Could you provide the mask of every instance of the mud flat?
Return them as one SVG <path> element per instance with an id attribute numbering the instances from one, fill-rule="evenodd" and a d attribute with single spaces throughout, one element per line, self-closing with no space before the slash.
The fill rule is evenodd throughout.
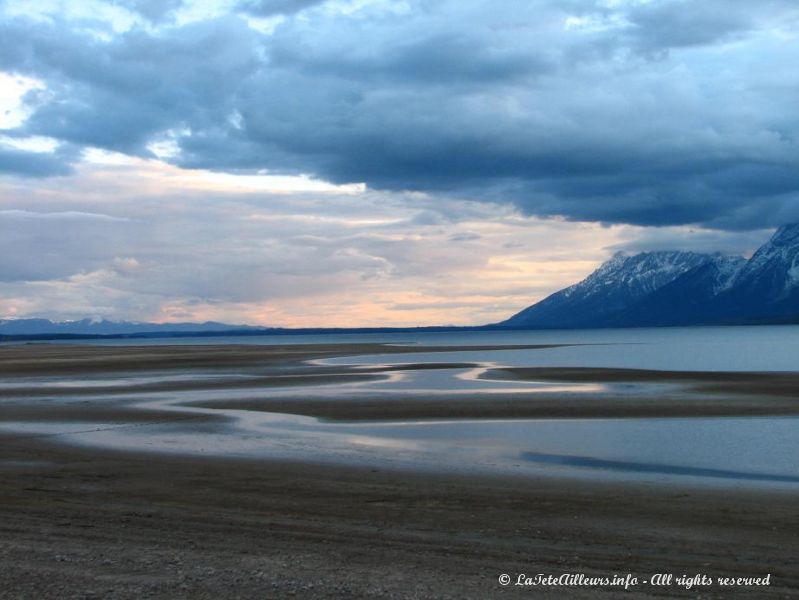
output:
<path id="1" fill-rule="evenodd" d="M 365 598 L 622 597 L 789 598 L 799 593 L 799 496 L 795 491 L 739 490 L 506 476 L 467 476 L 293 462 L 180 456 L 154 452 L 123 452 L 65 445 L 56 436 L 5 433 L 0 438 L 0 598 Z M 2 420 L 81 420 L 94 411 L 116 422 L 142 426 L 170 416 L 137 409 L 123 399 L 105 400 L 105 393 L 74 397 L 56 405 L 19 392 L 31 378 L 68 377 L 77 385 L 110 375 L 214 370 L 213 382 L 229 368 L 265 380 L 271 377 L 383 377 L 381 370 L 359 373 L 301 362 L 311 359 L 384 350 L 373 346 L 239 347 L 120 348 L 19 346 L 0 348 Z M 498 576 L 509 573 L 513 582 L 521 575 L 574 573 L 594 577 L 633 574 L 641 582 L 627 591 L 610 587 L 501 587 Z M 755 393 L 758 378 L 742 377 L 740 392 L 726 388 L 737 383 L 682 375 L 671 378 L 690 389 L 710 385 L 723 388 L 696 392 L 744 402 L 773 401 L 776 413 L 793 399 L 790 393 Z M 769 587 L 660 587 L 642 583 L 658 573 L 720 577 L 771 577 Z M 621 373 L 552 373 L 556 381 L 619 379 Z M 186 422 L 187 427 L 213 426 L 213 417 Z M 513 374 L 545 379 L 545 372 Z M 444 395 L 435 404 L 451 403 Z"/>

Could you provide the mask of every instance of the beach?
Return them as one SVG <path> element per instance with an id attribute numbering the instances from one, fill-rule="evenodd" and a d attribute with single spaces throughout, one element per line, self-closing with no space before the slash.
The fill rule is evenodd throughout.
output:
<path id="1" fill-rule="evenodd" d="M 480 473 L 467 474 L 289 460 L 184 455 L 145 448 L 126 451 L 70 442 L 60 434 L 5 430 L 0 439 L 1 598 L 309 598 L 684 597 L 722 598 L 793 597 L 799 588 L 799 506 L 795 489 L 732 488 Z M 86 376 L 178 371 L 211 376 L 174 381 L 139 381 L 156 389 L 217 385 L 226 368 L 247 369 L 258 386 L 299 386 L 333 380 L 383 378 L 399 367 L 355 369 L 308 362 L 335 356 L 400 352 L 413 356 L 406 347 L 362 345 L 105 347 L 99 346 L 18 345 L 0 347 L 4 423 L 103 421 L 134 429 L 173 420 L 176 427 L 203 429 L 216 427 L 214 415 L 138 409 L 110 382 L 86 384 Z M 608 401 L 555 394 L 532 398 L 512 395 L 498 406 L 490 399 L 419 398 L 347 401 L 282 400 L 283 405 L 243 398 L 233 403 L 240 409 L 297 413 L 335 420 L 458 417 L 542 417 L 594 410 L 596 415 L 689 414 L 695 409 L 715 414 L 794 414 L 796 376 L 764 377 L 741 375 L 591 371 L 486 371 L 484 376 L 580 381 L 630 380 L 678 383 L 689 391 L 654 402 L 625 397 L 621 404 L 599 411 Z M 632 587 L 515 585 L 519 575 L 583 574 L 588 578 L 630 574 L 640 581 Z M 694 587 L 643 584 L 657 574 L 770 578 L 770 586 Z M 61 402 L 30 383 L 31 378 L 70 378 Z M 503 573 L 512 578 L 509 586 L 499 584 Z"/>

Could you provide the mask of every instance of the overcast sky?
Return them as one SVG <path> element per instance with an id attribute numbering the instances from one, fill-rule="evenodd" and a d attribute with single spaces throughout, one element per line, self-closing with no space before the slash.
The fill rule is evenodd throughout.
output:
<path id="1" fill-rule="evenodd" d="M 213 320 L 292 326 L 339 325 L 473 324 L 497 321 L 585 275 L 618 249 L 637 251 L 673 248 L 746 254 L 767 238 L 773 226 L 799 220 L 799 3 L 793 0 L 534 0 L 519 2 L 453 0 L 0 0 L 0 316 L 95 317 L 154 321 Z"/>

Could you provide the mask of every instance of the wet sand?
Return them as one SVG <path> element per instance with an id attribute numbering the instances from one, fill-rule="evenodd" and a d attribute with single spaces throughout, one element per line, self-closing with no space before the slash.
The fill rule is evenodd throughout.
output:
<path id="1" fill-rule="evenodd" d="M 515 379 L 525 381 L 566 381 L 578 383 L 629 383 L 633 382 L 662 383 L 675 382 L 687 384 L 692 390 L 700 392 L 715 392 L 754 395 L 770 397 L 779 396 L 799 400 L 799 372 L 768 372 L 664 371 L 640 369 L 588 368 L 535 368 L 523 367 L 493 369 L 484 374 L 487 379 Z"/>
<path id="2" fill-rule="evenodd" d="M 441 475 L 270 461 L 194 458 L 67 447 L 56 437 L 7 434 L 0 436 L 0 598 L 364 598 L 623 597 L 789 598 L 799 593 L 799 496 L 786 492 L 714 490 L 528 478 Z M 98 374 L 153 370 L 246 368 L 255 376 L 287 375 L 305 377 L 315 368 L 297 361 L 384 349 L 352 346 L 115 348 L 22 346 L 0 348 L 0 371 L 6 384 L 18 377 Z M 656 573 L 744 577 L 771 574 L 771 587 L 722 589 L 716 586 L 688 592 L 676 586 L 657 588 L 642 584 L 626 592 L 611 588 L 503 588 L 497 581 L 498 575 L 580 573 L 603 576 L 629 573 L 644 579 Z M 101 393 L 90 403 L 66 401 L 55 408 L 34 397 L 3 405 L 2 419 L 84 420 L 99 412 L 120 422 L 142 423 L 186 416 L 134 409 L 122 401 L 104 402 Z M 777 414 L 792 402 L 788 375 L 776 394 L 753 394 L 752 389 L 769 381 L 743 376 L 736 391 L 725 388 L 737 382 L 676 374 L 668 380 L 690 388 L 723 386 L 695 393 L 719 397 L 718 409 L 731 401 L 766 406 Z M 550 371 L 556 382 L 623 377 L 617 372 L 569 373 Z M 348 370 L 333 369 L 319 377 L 353 376 Z M 642 382 L 664 375 L 631 373 Z M 384 376 L 378 371 L 357 374 L 358 378 Z M 545 373 L 514 373 L 543 380 Z M 556 404 L 557 397 L 535 401 Z M 443 397 L 437 406 L 453 404 Z"/>
<path id="3" fill-rule="evenodd" d="M 486 370 L 479 378 L 486 380 L 546 382 L 569 384 L 660 384 L 653 392 L 640 387 L 627 391 L 611 388 L 605 391 L 542 393 L 484 393 L 474 396 L 440 393 L 434 395 L 409 392 L 397 398 L 376 394 L 372 398 L 315 398 L 312 389 L 301 399 L 261 398 L 198 402 L 192 405 L 210 408 L 223 406 L 236 409 L 295 414 L 332 420 L 353 421 L 370 421 L 412 419 L 502 419 L 525 418 L 630 418 L 799 415 L 799 373 L 681 372 L 631 369 L 587 368 L 498 368 Z M 469 365 L 426 365 L 430 368 L 453 368 Z M 371 371 L 374 375 L 392 370 L 376 367 Z M 407 364 L 406 369 L 419 368 Z"/>
<path id="4" fill-rule="evenodd" d="M 526 394 L 503 393 L 497 394 L 485 393 L 477 397 L 440 393 L 433 395 L 408 393 L 399 398 L 387 398 L 379 395 L 369 398 L 347 399 L 314 398 L 312 393 L 302 398 L 260 398 L 194 402 L 186 405 L 208 408 L 223 408 L 293 414 L 338 421 L 426 420 L 432 419 L 619 418 L 757 416 L 799 415 L 799 397 L 772 397 L 767 394 L 759 395 L 750 390 L 725 393 L 697 393 L 690 385 L 686 389 L 660 393 L 646 398 L 630 395 L 619 395 L 612 392 L 572 393 L 567 392 Z"/>
<path id="5" fill-rule="evenodd" d="M 29 343 L 0 345 L 0 376 L 7 377 L 110 373 L 188 369 L 223 371 L 231 368 L 236 370 L 286 366 L 299 367 L 303 361 L 370 354 L 400 354 L 508 349 L 541 349 L 563 347 L 563 344 L 531 345 L 421 346 L 402 346 L 386 344 L 307 344 L 285 345 L 174 345 L 129 346 Z"/>

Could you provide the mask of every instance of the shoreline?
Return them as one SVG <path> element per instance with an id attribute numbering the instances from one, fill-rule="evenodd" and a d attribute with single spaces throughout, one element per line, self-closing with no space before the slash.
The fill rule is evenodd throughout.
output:
<path id="1" fill-rule="evenodd" d="M 3 508 L 0 573 L 6 591 L 0 597 L 209 598 L 311 597 L 316 598 L 445 598 L 528 597 L 533 589 L 500 587 L 496 578 L 503 573 L 584 573 L 593 577 L 628 572 L 640 577 L 655 573 L 702 573 L 732 577 L 772 575 L 770 588 L 740 588 L 732 593 L 747 598 L 786 596 L 799 590 L 799 530 L 795 493 L 757 490 L 718 491 L 710 489 L 500 476 L 434 475 L 393 470 L 267 461 L 185 457 L 64 447 L 52 440 L 23 440 L 0 436 L 5 458 L 0 463 L 0 499 Z M 540 590 L 547 597 L 589 598 L 613 591 L 606 588 Z M 624 593 L 634 598 L 685 596 L 685 589 L 639 587 Z M 730 598 L 732 592 L 716 586 L 701 590 L 705 598 Z"/>
<path id="2" fill-rule="evenodd" d="M 799 372 L 715 372 L 661 371 L 636 369 L 529 367 L 489 367 L 478 378 L 482 381 L 546 382 L 567 385 L 595 384 L 606 389 L 579 391 L 428 393 L 409 392 L 392 396 L 381 392 L 332 401 L 313 391 L 316 385 L 381 381 L 399 372 L 481 368 L 479 362 L 413 364 L 413 353 L 478 352 L 496 349 L 547 349 L 563 345 L 473 346 L 402 346 L 383 344 L 355 344 L 268 346 L 93 346 L 33 345 L 0 347 L 0 376 L 6 381 L 0 393 L 16 401 L 3 403 L 4 420 L 35 420 L 47 410 L 72 421 L 80 408 L 68 401 L 55 406 L 37 400 L 51 397 L 87 399 L 82 414 L 91 414 L 106 395 L 115 399 L 103 405 L 125 413 L 125 417 L 146 419 L 146 409 L 125 406 L 124 395 L 215 390 L 239 392 L 223 400 L 187 400 L 180 405 L 210 409 L 221 408 L 300 415 L 334 421 L 384 421 L 410 419 L 502 419 L 780 416 L 799 415 Z M 408 355 L 412 362 L 396 365 L 338 366 L 318 364 L 318 360 L 368 354 Z M 112 375 L 120 380 L 67 386 L 48 385 L 48 378 Z M 303 397 L 252 397 L 255 389 L 291 388 L 309 386 Z M 42 386 L 25 385 L 28 378 L 42 378 Z M 154 374 L 153 381 L 136 380 L 137 375 Z M 184 380 L 169 379 L 169 373 L 186 374 Z M 191 380 L 190 374 L 203 375 Z"/>
<path id="3" fill-rule="evenodd" d="M 699 593 L 708 598 L 788 597 L 799 592 L 799 493 L 793 490 L 654 484 L 554 477 L 419 472 L 398 468 L 348 466 L 295 461 L 173 455 L 161 452 L 120 451 L 61 443 L 55 436 L 0 434 L 0 564 L 1 598 L 266 598 L 523 598 L 592 598 L 602 594 L 635 598 L 676 597 Z M 152 356 L 145 352 L 35 349 L 16 354 L 0 351 L 0 372 L 13 374 L 13 360 L 24 374 L 4 381 L 33 377 L 143 373 L 157 365 L 160 373 L 221 364 L 265 378 L 278 374 L 306 378 L 316 367 L 302 362 L 356 348 L 314 347 L 305 354 L 264 347 L 252 351 L 235 347 L 215 361 L 219 349 L 196 352 L 183 346 Z M 605 587 L 532 589 L 498 584 L 501 575 L 582 573 L 595 577 L 629 573 L 641 577 L 662 573 L 740 577 L 771 576 L 771 587 L 726 589 L 718 586 L 691 590 L 640 585 L 625 592 Z M 123 397 L 107 401 L 102 392 L 86 398 L 67 396 L 57 405 L 40 395 L 3 403 L 1 419 L 54 419 L 64 423 L 102 414 L 123 423 L 142 424 L 187 414 L 138 409 Z M 767 396 L 770 409 L 791 399 L 778 395 Z M 468 405 L 443 395 L 437 406 Z M 539 399 L 544 404 L 564 401 L 562 395 Z M 742 404 L 756 400 L 740 393 Z"/>
<path id="4" fill-rule="evenodd" d="M 182 346 L 151 347 L 33 346 L 0 356 L 0 370 L 10 374 L 0 386 L 0 431 L 32 439 L 59 438 L 64 444 L 101 450 L 138 450 L 142 445 L 169 455 L 234 457 L 268 460 L 314 460 L 317 455 L 333 466 L 394 465 L 405 470 L 483 474 L 525 472 L 531 476 L 571 477 L 580 472 L 587 479 L 635 479 L 639 472 L 665 476 L 671 473 L 706 473 L 712 485 L 721 485 L 716 479 L 792 484 L 795 478 L 790 466 L 771 472 L 764 463 L 745 470 L 728 461 L 657 460 L 660 455 L 606 454 L 594 447 L 580 448 L 579 437 L 571 447 L 551 443 L 526 446 L 515 423 L 626 421 L 643 423 L 666 419 L 697 419 L 799 416 L 799 401 L 785 393 L 799 387 L 799 373 L 738 373 L 657 371 L 634 369 L 497 367 L 491 363 L 391 363 L 393 355 L 412 358 L 416 352 L 451 352 L 453 347 L 406 347 L 357 344 L 298 346 Z M 321 359 L 386 351 L 386 364 L 329 365 Z M 435 375 L 438 388 L 426 388 L 424 376 L 407 389 L 391 381 L 405 372 Z M 459 431 L 475 442 L 439 444 L 435 432 L 439 424 Z M 517 440 L 492 451 L 477 452 L 482 443 L 492 444 L 490 436 L 517 435 Z M 546 432 L 531 423 L 523 435 L 546 436 Z M 469 428 L 482 422 L 487 433 L 473 438 Z M 456 389 L 458 377 L 480 385 Z M 417 433 L 404 434 L 403 428 L 418 423 Z M 765 393 L 756 396 L 750 389 L 761 384 Z M 532 382 L 532 387 L 514 386 L 513 381 Z M 602 435 L 603 429 L 588 429 L 589 435 Z"/>

